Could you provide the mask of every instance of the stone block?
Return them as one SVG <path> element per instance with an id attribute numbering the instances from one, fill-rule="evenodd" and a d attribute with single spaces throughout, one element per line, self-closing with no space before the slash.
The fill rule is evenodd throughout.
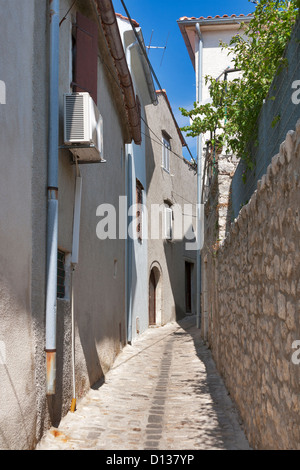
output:
<path id="1" fill-rule="evenodd" d="M 296 330 L 296 308 L 294 303 L 290 301 L 288 301 L 286 307 L 286 324 L 289 330 L 294 331 L 292 330 Z"/>
<path id="2" fill-rule="evenodd" d="M 300 137 L 300 120 L 299 118 L 296 124 L 295 129 L 296 135 L 297 133 Z"/>
<path id="3" fill-rule="evenodd" d="M 288 163 L 291 161 L 294 150 L 295 132 L 291 130 L 287 132 L 285 144 L 287 161 Z"/>
<path id="4" fill-rule="evenodd" d="M 277 172 L 278 174 L 279 168 L 279 154 L 276 155 L 272 158 L 271 165 L 272 172 L 273 176 L 276 176 Z"/>
<path id="5" fill-rule="evenodd" d="M 286 142 L 285 141 L 280 145 L 279 156 L 279 161 L 282 167 L 283 166 L 284 166 L 287 160 L 286 156 L 287 154 L 286 146 Z"/>
<path id="6" fill-rule="evenodd" d="M 279 318 L 283 319 L 284 321 L 286 318 L 286 299 L 284 295 L 280 291 L 277 295 L 277 311 Z"/>

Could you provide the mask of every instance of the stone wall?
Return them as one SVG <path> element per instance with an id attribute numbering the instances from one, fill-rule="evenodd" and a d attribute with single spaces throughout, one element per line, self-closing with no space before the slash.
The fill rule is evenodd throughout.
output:
<path id="1" fill-rule="evenodd" d="M 231 226 L 230 231 L 217 251 L 206 254 L 203 265 L 203 315 L 207 315 L 202 324 L 207 325 L 204 334 L 210 346 L 218 368 L 223 377 L 229 392 L 236 403 L 245 425 L 245 430 L 251 446 L 258 449 L 300 449 L 300 364 L 296 364 L 292 359 L 294 353 L 293 342 L 300 339 L 300 322 L 299 318 L 300 298 L 300 119 L 295 132 L 289 131 L 278 155 L 274 156 L 267 172 L 258 183 L 257 188 L 248 204 L 242 208 L 238 217 Z"/>
<path id="2" fill-rule="evenodd" d="M 209 317 L 214 307 L 214 289 L 213 284 L 208 281 L 214 277 L 214 270 L 215 258 L 218 248 L 226 236 L 230 228 L 232 217 L 232 209 L 231 186 L 232 178 L 237 166 L 237 160 L 235 156 L 224 153 L 219 153 L 215 158 L 213 176 L 205 181 L 208 191 L 205 198 L 204 207 L 204 241 L 203 248 L 201 252 L 202 259 L 204 263 L 202 289 L 203 318 L 202 325 L 202 333 L 205 339 L 207 338 Z"/>

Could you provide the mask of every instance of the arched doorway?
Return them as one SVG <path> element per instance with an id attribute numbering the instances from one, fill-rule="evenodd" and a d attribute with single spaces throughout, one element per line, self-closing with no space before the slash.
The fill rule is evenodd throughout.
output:
<path id="1" fill-rule="evenodd" d="M 157 325 L 162 323 L 162 309 L 161 307 L 162 303 L 161 280 L 161 272 L 159 267 L 155 263 L 150 271 L 149 284 L 149 326 Z"/>
<path id="2" fill-rule="evenodd" d="M 149 286 L 149 325 L 155 325 L 156 323 L 156 281 L 154 271 L 152 270 L 150 275 Z"/>

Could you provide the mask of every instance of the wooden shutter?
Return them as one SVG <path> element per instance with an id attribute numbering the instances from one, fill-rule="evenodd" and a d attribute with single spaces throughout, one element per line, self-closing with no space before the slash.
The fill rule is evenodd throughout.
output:
<path id="1" fill-rule="evenodd" d="M 81 13 L 77 12 L 75 42 L 76 40 L 75 48 L 76 46 L 74 69 L 74 76 L 73 89 L 77 92 L 89 92 L 95 103 L 97 104 L 97 78 L 98 56 L 98 31 L 96 23 L 82 15 Z"/>
<path id="2" fill-rule="evenodd" d="M 156 323 L 156 283 L 155 276 L 153 270 L 151 272 L 149 284 L 149 325 L 155 325 Z"/>
<path id="3" fill-rule="evenodd" d="M 192 311 L 192 264 L 187 262 L 185 262 L 185 284 L 186 304 L 186 313 L 191 313 Z"/>
<path id="4" fill-rule="evenodd" d="M 137 180 L 136 183 L 136 194 L 137 214 L 136 213 L 137 220 L 137 235 L 139 240 L 142 240 L 142 208 L 143 200 L 142 195 L 143 187 L 141 183 Z"/>

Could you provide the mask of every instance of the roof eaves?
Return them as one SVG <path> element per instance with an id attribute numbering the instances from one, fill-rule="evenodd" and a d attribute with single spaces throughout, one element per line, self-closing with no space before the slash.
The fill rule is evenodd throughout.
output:
<path id="1" fill-rule="evenodd" d="M 121 88 L 123 92 L 125 107 L 127 111 L 127 116 L 132 138 L 137 145 L 141 144 L 140 114 L 132 80 L 131 74 L 128 67 L 123 47 L 113 5 L 111 0 L 94 0 L 98 13 L 106 38 L 107 43 L 117 71 Z"/>
<path id="2" fill-rule="evenodd" d="M 217 14 L 215 17 L 209 16 L 205 18 L 202 16 L 197 18 L 195 17 L 181 17 L 177 22 L 184 40 L 189 55 L 194 68 L 195 68 L 195 58 L 193 50 L 186 29 L 187 26 L 192 26 L 198 24 L 201 26 L 207 26 L 214 25 L 218 26 L 232 24 L 241 24 L 244 22 L 249 23 L 253 17 L 253 14 L 244 15 L 242 14 L 240 15 L 230 15 L 232 16 L 225 15 L 221 16 Z"/>
<path id="3" fill-rule="evenodd" d="M 237 20 L 240 22 L 247 21 L 247 22 L 251 20 L 253 18 L 253 14 L 249 13 L 251 14 L 245 15 L 244 14 L 236 15 L 234 14 L 230 16 L 228 15 L 222 15 L 224 16 L 217 15 L 214 17 L 210 16 L 206 17 L 200 16 L 202 17 L 183 17 L 179 18 L 178 22 L 185 22 L 194 23 L 199 22 L 204 24 L 208 24 L 214 22 L 220 23 L 221 24 L 226 22 L 227 23 L 235 22 Z"/>
<path id="4" fill-rule="evenodd" d="M 142 65 L 146 80 L 149 94 L 152 104 L 157 105 L 157 97 L 154 84 L 152 75 L 149 64 L 146 58 L 146 49 L 143 36 L 142 30 L 138 23 L 134 20 L 130 19 L 119 14 L 116 13 L 117 23 L 119 19 L 126 21 L 128 24 L 128 31 L 133 31 L 133 32 L 137 39 L 139 44 L 138 51 L 139 51 L 139 55 Z"/>
<path id="5" fill-rule="evenodd" d="M 130 21 L 128 17 L 126 17 L 119 13 L 115 13 L 116 17 L 117 17 L 121 19 L 129 22 Z M 132 19 L 132 23 L 133 23 L 135 27 L 140 27 L 139 23 L 136 20 Z"/>

